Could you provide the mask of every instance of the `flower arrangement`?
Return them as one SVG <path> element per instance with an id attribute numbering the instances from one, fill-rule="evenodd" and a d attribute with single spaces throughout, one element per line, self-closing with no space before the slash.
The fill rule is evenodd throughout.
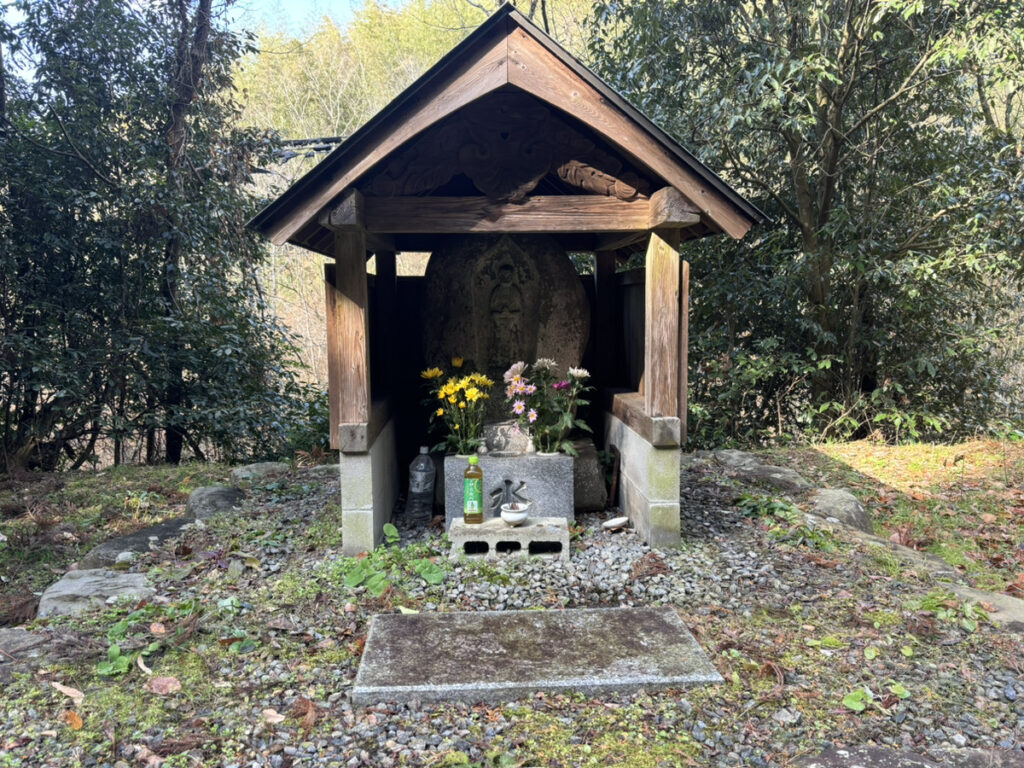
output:
<path id="1" fill-rule="evenodd" d="M 506 398 L 520 428 L 528 429 L 535 448 L 539 451 L 548 452 L 563 451 L 571 455 L 577 454 L 567 436 L 574 427 L 591 431 L 586 423 L 576 418 L 577 407 L 589 403 L 581 397 L 591 389 L 585 383 L 590 374 L 584 368 L 570 367 L 564 379 L 559 376 L 555 361 L 545 358 L 541 358 L 531 365 L 521 362 L 514 363 L 503 376 Z"/>
<path id="2" fill-rule="evenodd" d="M 444 373 L 438 366 L 423 370 L 420 375 L 430 386 L 431 397 L 428 401 L 432 410 L 430 420 L 432 429 L 444 428 L 445 432 L 445 441 L 434 447 L 460 454 L 474 453 L 482 441 L 482 427 L 490 389 L 495 383 L 484 374 L 475 372 L 462 376 L 452 375 L 442 384 Z M 452 358 L 453 368 L 461 368 L 464 361 L 460 358 Z"/>

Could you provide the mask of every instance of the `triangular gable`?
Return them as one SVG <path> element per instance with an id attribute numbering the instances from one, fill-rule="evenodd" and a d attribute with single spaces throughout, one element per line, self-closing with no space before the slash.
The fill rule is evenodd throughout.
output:
<path id="1" fill-rule="evenodd" d="M 708 230 L 725 232 L 735 238 L 742 237 L 753 224 L 764 220 L 765 216 L 521 14 L 507 3 L 387 106 L 249 222 L 276 244 L 293 241 L 298 230 L 314 224 L 319 213 L 379 162 L 430 127 L 483 96 L 511 86 L 581 120 L 610 145 L 650 169 L 697 207 Z"/>

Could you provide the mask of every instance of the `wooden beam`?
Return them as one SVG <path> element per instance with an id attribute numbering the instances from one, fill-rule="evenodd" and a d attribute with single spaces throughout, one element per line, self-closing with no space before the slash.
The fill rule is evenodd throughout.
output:
<path id="1" fill-rule="evenodd" d="M 390 418 L 390 412 L 387 400 L 376 400 L 372 403 L 370 421 L 361 423 L 341 423 L 336 431 L 339 436 L 339 447 L 342 453 L 367 453 Z"/>
<path id="2" fill-rule="evenodd" d="M 650 203 L 646 198 L 626 202 L 617 198 L 593 195 L 567 195 L 563 196 L 539 196 L 528 198 L 521 203 L 502 203 L 483 197 L 401 197 L 365 199 L 366 226 L 369 231 L 377 233 L 416 233 L 439 234 L 480 233 L 557 233 L 634 231 L 647 229 L 650 218 Z"/>
<path id="3" fill-rule="evenodd" d="M 679 342 L 678 403 L 678 414 L 680 421 L 680 444 L 685 446 L 687 439 L 688 415 L 688 350 L 689 328 L 689 295 L 690 263 L 681 259 L 680 264 L 681 275 L 680 282 Z"/>
<path id="4" fill-rule="evenodd" d="M 644 392 L 646 413 L 653 417 L 678 417 L 678 367 L 680 304 L 679 292 L 680 274 L 678 249 L 679 243 L 679 229 L 653 231 L 647 250 L 645 276 L 645 305 Z"/>
<path id="5" fill-rule="evenodd" d="M 369 421 L 370 386 L 369 371 L 368 300 L 364 234 L 361 230 L 335 232 L 336 324 L 336 345 L 340 356 L 339 369 L 340 408 L 337 422 L 331 426 L 337 430 L 340 424 L 365 423 Z"/>
<path id="6" fill-rule="evenodd" d="M 324 263 L 324 270 L 327 359 L 329 407 L 329 445 L 332 450 L 339 450 L 340 440 L 337 427 L 340 423 L 341 403 L 341 354 L 338 333 L 337 305 L 338 301 L 336 283 L 335 263 Z"/>
<path id="7" fill-rule="evenodd" d="M 672 447 L 680 445 L 680 420 L 675 417 L 652 417 L 645 412 L 644 397 L 641 393 L 628 392 L 610 393 L 605 407 L 616 417 L 653 446 L 658 447 Z"/>
<path id="8" fill-rule="evenodd" d="M 379 343 L 390 346 L 393 338 L 397 288 L 396 255 L 394 251 L 376 251 L 375 310 L 374 322 Z M 378 396 L 384 392 L 390 397 L 394 391 L 394 372 L 392 364 L 394 354 L 384 354 L 375 361 L 381 380 L 382 387 L 374 387 L 374 394 Z"/>
<path id="9" fill-rule="evenodd" d="M 594 247 L 596 251 L 617 251 L 622 248 L 638 243 L 646 238 L 649 233 L 645 231 L 643 232 L 615 233 L 599 236 L 596 240 Z"/>
<path id="10" fill-rule="evenodd" d="M 672 187 L 666 187 L 656 191 L 650 198 L 650 211 L 648 229 L 671 228 L 684 228 L 697 225 L 701 222 L 700 211 L 676 189 Z"/>
<path id="11" fill-rule="evenodd" d="M 627 115 L 608 103 L 595 88 L 574 72 L 521 28 L 517 28 L 509 35 L 508 60 L 508 82 L 575 117 L 598 134 L 656 173 L 678 190 L 719 227 L 738 240 L 748 232 L 752 223 L 729 203 L 720 193 L 688 169 L 652 136 L 635 124 Z"/>
<path id="12" fill-rule="evenodd" d="M 343 147 L 346 154 L 344 163 L 306 195 L 302 201 L 269 228 L 266 234 L 276 244 L 283 244 L 335 197 L 379 161 L 427 128 L 481 97 L 506 85 L 508 81 L 508 46 L 504 28 L 479 42 L 474 50 L 464 52 L 465 62 L 451 73 L 445 72 L 445 79 L 427 83 L 421 86 L 412 107 L 400 112 L 384 112 L 372 122 L 379 126 L 373 131 L 362 130 Z M 385 137 L 378 142 L 373 140 L 380 135 Z"/>
<path id="13" fill-rule="evenodd" d="M 334 205 L 322 211 L 317 221 L 321 226 L 336 231 L 348 231 L 365 228 L 364 205 L 364 199 L 362 193 L 357 189 L 351 188 L 344 191 L 339 201 Z"/>

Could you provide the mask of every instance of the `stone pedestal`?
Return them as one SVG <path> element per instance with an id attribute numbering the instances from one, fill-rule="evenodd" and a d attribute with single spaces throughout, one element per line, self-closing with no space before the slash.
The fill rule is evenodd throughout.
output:
<path id="1" fill-rule="evenodd" d="M 564 454 L 543 455 L 539 454 L 526 454 L 518 456 L 500 456 L 487 454 L 479 456 L 479 465 L 483 473 L 485 518 L 497 517 L 499 513 L 496 507 L 493 494 L 504 489 L 506 479 L 511 480 L 513 491 L 523 482 L 527 483 L 519 493 L 534 503 L 533 512 L 538 517 L 558 517 L 570 522 L 574 520 L 574 499 L 573 458 Z M 463 487 L 464 473 L 468 465 L 468 456 L 446 456 L 444 467 L 446 530 L 450 528 L 454 519 L 463 515 Z"/>

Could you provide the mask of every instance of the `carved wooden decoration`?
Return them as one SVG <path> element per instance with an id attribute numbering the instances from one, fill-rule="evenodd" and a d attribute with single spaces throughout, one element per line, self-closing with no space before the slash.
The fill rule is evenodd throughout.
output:
<path id="1" fill-rule="evenodd" d="M 390 159 L 384 167 L 373 172 L 361 187 L 366 194 L 378 197 L 417 195 L 436 190 L 459 174 L 465 175 L 481 193 L 494 200 L 510 202 L 522 201 L 549 173 L 558 177 L 562 182 L 590 193 L 615 197 L 628 201 L 649 194 L 650 183 L 620 158 L 605 150 L 557 117 L 534 98 L 525 94 L 502 93 L 492 95 L 470 105 L 428 131 Z"/>

